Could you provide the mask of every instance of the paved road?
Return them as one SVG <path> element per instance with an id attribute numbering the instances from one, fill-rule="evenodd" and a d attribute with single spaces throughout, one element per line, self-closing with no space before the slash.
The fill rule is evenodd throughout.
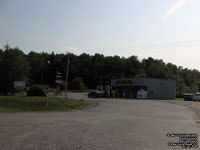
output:
<path id="1" fill-rule="evenodd" d="M 109 100 L 101 99 L 98 106 L 78 111 L 67 112 L 47 113 L 18 113 L 14 114 L 2 113 L 0 115 L 0 149 L 5 150 L 154 150 L 183 149 L 176 147 L 170 147 L 166 144 L 171 141 L 178 141 L 178 138 L 169 138 L 165 135 L 168 133 L 200 133 L 199 126 L 196 122 L 198 119 L 195 113 L 187 107 L 169 103 L 158 101 L 136 100 Z"/>

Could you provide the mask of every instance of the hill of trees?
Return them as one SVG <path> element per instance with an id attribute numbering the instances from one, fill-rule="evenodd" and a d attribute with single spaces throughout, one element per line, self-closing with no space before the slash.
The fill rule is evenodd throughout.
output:
<path id="1" fill-rule="evenodd" d="M 87 88 L 96 88 L 97 84 L 103 82 L 108 81 L 113 78 L 120 78 L 147 77 L 156 78 L 171 79 L 176 80 L 177 84 L 177 96 L 179 97 L 183 95 L 183 93 L 194 93 L 199 91 L 200 87 L 200 72 L 197 70 L 192 70 L 175 65 L 171 63 L 167 63 L 167 64 L 160 59 L 154 59 L 150 57 L 141 61 L 136 56 L 132 56 L 128 58 L 117 56 L 105 56 L 101 54 L 90 55 L 84 53 L 78 56 L 71 53 L 65 54 L 54 54 L 54 51 L 50 54 L 42 52 L 43 53 L 37 53 L 32 51 L 28 54 L 24 54 L 18 47 L 12 48 L 8 44 L 2 49 L 0 51 L 0 67 L 1 71 L 0 76 L 0 93 L 5 93 L 13 91 L 13 81 L 20 80 L 26 80 L 27 85 L 38 84 L 47 84 L 45 85 L 55 86 L 55 78 L 57 70 L 63 74 L 63 80 L 65 80 L 66 69 L 69 55 L 70 60 L 69 75 L 69 82 L 73 80 L 76 76 L 82 78 L 84 83 Z"/>

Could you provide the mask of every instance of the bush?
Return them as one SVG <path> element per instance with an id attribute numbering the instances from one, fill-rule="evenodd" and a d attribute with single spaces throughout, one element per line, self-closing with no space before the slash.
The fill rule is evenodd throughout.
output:
<path id="1" fill-rule="evenodd" d="M 64 82 L 60 83 L 59 87 L 60 85 L 60 89 L 61 91 L 65 90 L 65 82 Z"/>
<path id="2" fill-rule="evenodd" d="M 46 96 L 45 90 L 42 86 L 38 85 L 34 85 L 31 87 L 30 88 L 27 92 L 27 96 Z"/>
<path id="3" fill-rule="evenodd" d="M 73 79 L 70 85 L 71 89 L 74 90 L 83 90 L 84 89 L 84 85 L 82 79 L 77 77 Z"/>

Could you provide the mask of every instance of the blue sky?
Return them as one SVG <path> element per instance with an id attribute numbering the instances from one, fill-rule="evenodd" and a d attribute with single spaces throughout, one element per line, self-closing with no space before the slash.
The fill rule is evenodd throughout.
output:
<path id="1" fill-rule="evenodd" d="M 141 59 L 150 57 L 162 59 L 166 62 L 171 62 L 179 66 L 198 69 L 200 70 L 200 21 L 200 0 L 111 0 L 0 0 L 0 48 L 8 42 L 12 46 L 17 46 L 27 53 L 31 51 L 35 51 L 39 52 L 43 51 L 48 52 L 54 51 L 58 53 L 72 52 L 78 54 L 85 52 L 90 54 L 99 53 L 106 55 L 116 55 L 128 57 L 132 55 L 136 55 Z"/>

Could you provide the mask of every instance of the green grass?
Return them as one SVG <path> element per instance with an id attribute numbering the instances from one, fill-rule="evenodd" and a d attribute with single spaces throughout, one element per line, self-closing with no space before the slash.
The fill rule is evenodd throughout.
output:
<path id="1" fill-rule="evenodd" d="M 176 98 L 177 101 L 184 101 L 184 98 Z"/>
<path id="2" fill-rule="evenodd" d="M 49 87 L 48 92 L 51 92 L 56 93 L 56 88 L 50 88 Z"/>
<path id="3" fill-rule="evenodd" d="M 86 108 L 89 104 L 83 101 L 75 100 L 71 100 L 69 99 L 67 100 L 59 98 L 52 97 L 48 97 L 48 107 L 46 104 L 46 97 L 36 97 L 18 96 L 0 96 L 0 112 L 26 112 L 45 111 L 64 111 L 76 109 L 81 109 Z"/>
<path id="4" fill-rule="evenodd" d="M 77 93 L 87 93 L 95 91 L 95 89 L 85 89 L 83 90 L 68 90 L 68 92 Z M 64 91 L 63 90 L 63 92 L 64 92 Z"/>
<path id="5" fill-rule="evenodd" d="M 83 90 L 67 90 L 67 92 L 76 93 L 89 93 L 95 91 L 95 89 L 85 89 Z M 48 91 L 50 93 L 54 93 L 56 96 L 56 89 L 54 88 L 49 88 Z M 60 94 L 65 92 L 65 90 L 62 90 L 60 93 Z M 58 95 L 59 95 L 59 94 L 58 93 Z"/>

